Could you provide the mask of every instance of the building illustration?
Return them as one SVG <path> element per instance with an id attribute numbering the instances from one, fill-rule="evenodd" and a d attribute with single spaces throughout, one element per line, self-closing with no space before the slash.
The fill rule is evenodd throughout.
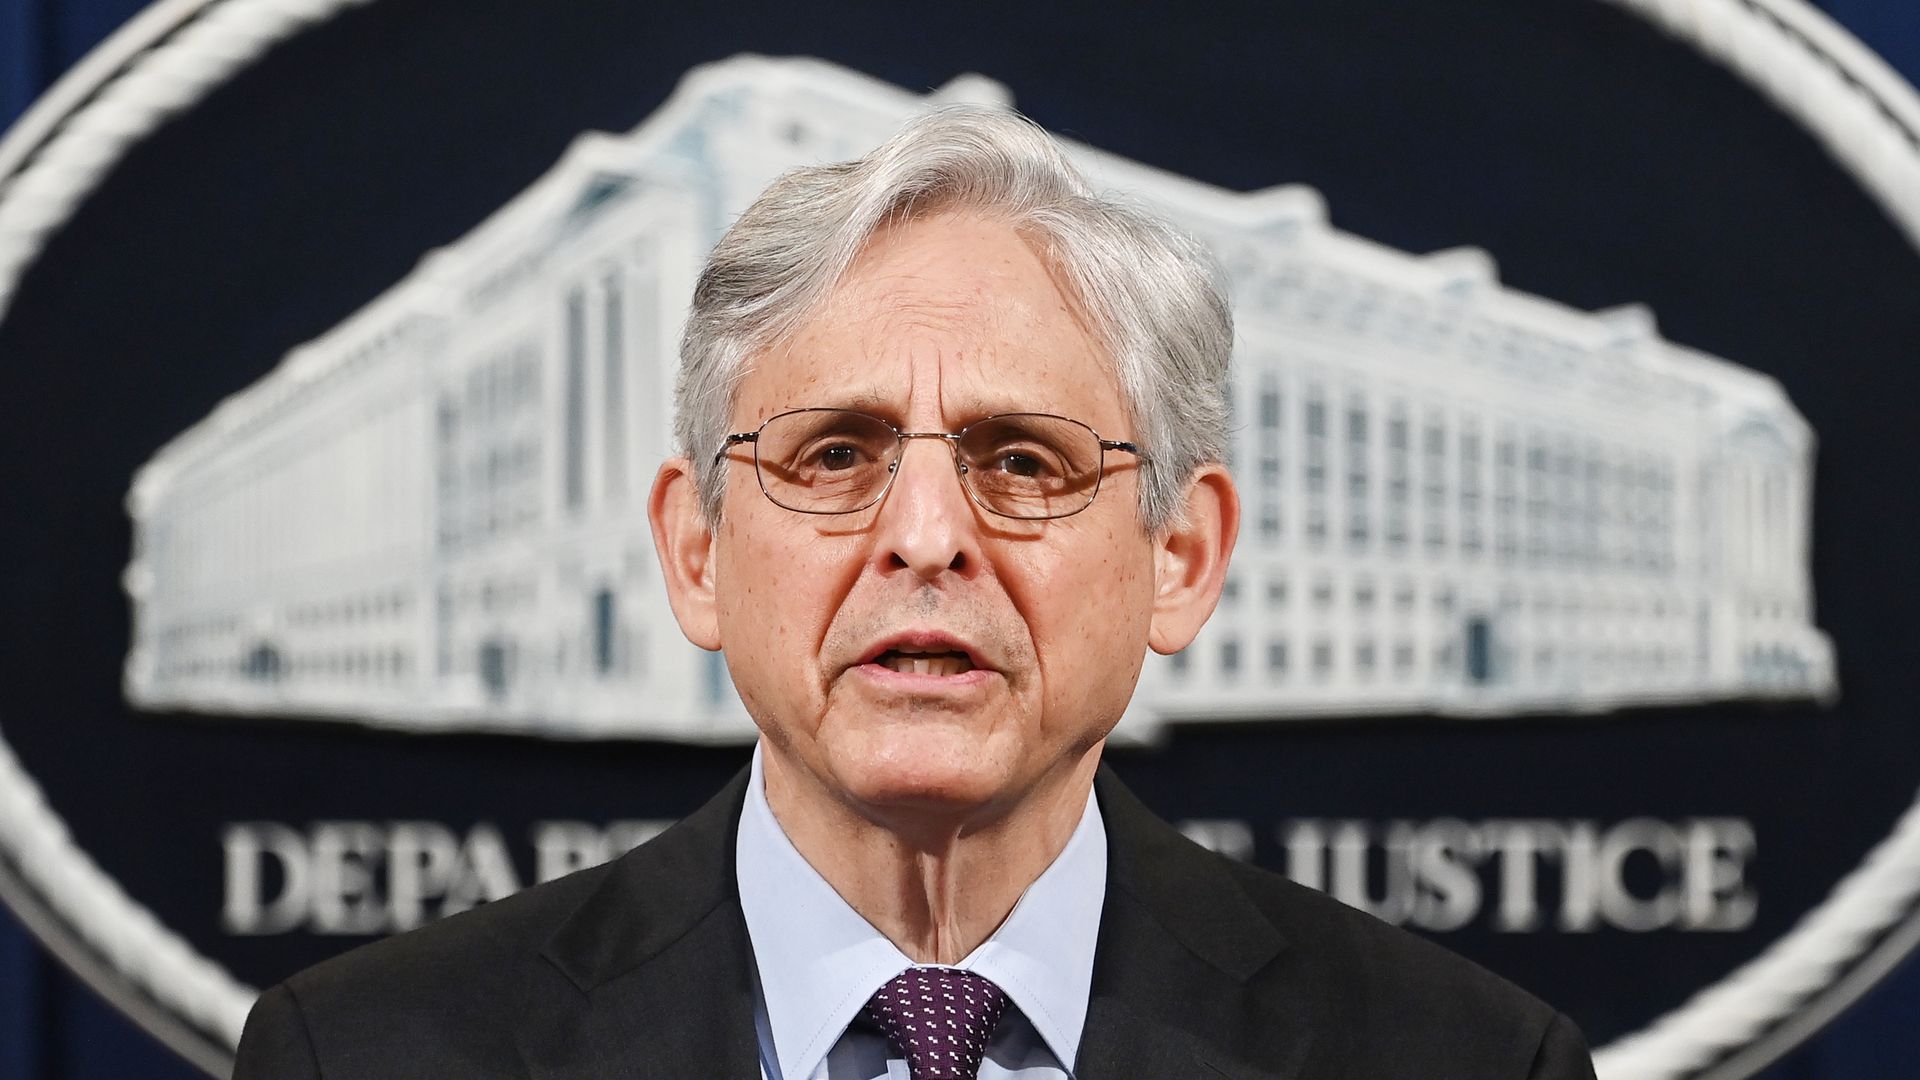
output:
<path id="1" fill-rule="evenodd" d="M 134 622 L 125 693 L 139 707 L 343 719 L 429 730 L 726 741 L 753 734 L 719 659 L 682 639 L 663 598 L 643 506 L 656 462 L 669 454 L 676 339 L 701 256 L 756 192 L 787 167 L 864 153 L 930 100 L 1005 100 L 997 85 L 968 76 L 925 98 L 818 61 L 742 57 L 694 70 L 658 112 L 628 135 L 583 134 L 552 170 L 484 222 L 160 449 L 132 482 L 133 557 L 124 577 Z M 1645 309 L 1583 312 L 1503 286 L 1483 251 L 1413 255 L 1334 229 L 1318 193 L 1298 186 L 1237 194 L 1075 145 L 1070 150 L 1101 186 L 1131 193 L 1210 243 L 1231 277 L 1237 319 L 1231 464 L 1245 500 L 1239 546 L 1221 606 L 1195 645 L 1171 658 L 1152 657 L 1124 729 L 1143 735 L 1166 723 L 1397 714 L 1547 714 L 1749 697 L 1824 698 L 1836 692 L 1832 644 L 1814 624 L 1809 566 L 1813 432 L 1773 379 L 1662 339 Z"/>

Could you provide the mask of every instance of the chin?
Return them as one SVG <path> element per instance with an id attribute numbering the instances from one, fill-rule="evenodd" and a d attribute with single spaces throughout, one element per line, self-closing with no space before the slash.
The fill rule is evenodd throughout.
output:
<path id="1" fill-rule="evenodd" d="M 984 747 L 978 733 L 924 731 L 872 741 L 858 752 L 841 757 L 834 770 L 849 798 L 874 808 L 966 810 L 987 805 L 1007 797 L 1014 779 L 1003 758 Z"/>

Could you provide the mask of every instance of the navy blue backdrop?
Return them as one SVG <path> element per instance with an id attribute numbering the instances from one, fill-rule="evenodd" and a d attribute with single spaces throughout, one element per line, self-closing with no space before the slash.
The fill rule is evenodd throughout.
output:
<path id="1" fill-rule="evenodd" d="M 138 1078 L 195 1080 L 199 1073 L 176 1059 L 89 992 L 47 954 L 0 907 L 0 1080 L 78 1080 Z M 1920 964 L 1910 959 L 1864 1000 L 1813 1041 L 1763 1074 L 1760 1080 L 1874 1080 L 1920 1076 Z M 0 128 L 12 122 L 52 81 L 145 4 L 140 0 L 0 0 Z M 1831 0 L 1820 5 L 1884 56 L 1909 79 L 1920 83 L 1920 5 L 1910 0 Z"/>

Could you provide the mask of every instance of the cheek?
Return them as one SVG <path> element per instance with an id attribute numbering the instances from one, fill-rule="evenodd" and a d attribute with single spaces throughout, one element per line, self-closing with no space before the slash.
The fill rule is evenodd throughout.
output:
<path id="1" fill-rule="evenodd" d="M 723 519 L 718 555 L 723 646 L 733 661 L 746 660 L 757 669 L 795 668 L 812 661 L 835 607 L 834 597 L 841 558 L 838 546 L 789 521 L 768 520 L 755 509 Z"/>
<path id="2" fill-rule="evenodd" d="M 781 657 L 792 654 L 787 645 L 797 611 L 791 607 L 793 583 L 800 578 L 791 563 L 792 550 L 784 550 L 759 524 L 730 517 L 723 522 L 718 559 L 723 646 L 734 666 L 744 661 L 756 669 L 776 665 Z"/>
<path id="3" fill-rule="evenodd" d="M 1118 528 L 1104 528 L 1071 537 L 1071 542 L 1050 546 L 1043 559 L 1035 559 L 1026 576 L 1034 638 L 1044 671 L 1071 681 L 1109 678 L 1115 664 L 1127 662 L 1144 651 L 1151 613 L 1153 583 L 1151 549 L 1130 521 Z M 1071 686 L 1049 687 L 1049 696 L 1080 693 Z"/>

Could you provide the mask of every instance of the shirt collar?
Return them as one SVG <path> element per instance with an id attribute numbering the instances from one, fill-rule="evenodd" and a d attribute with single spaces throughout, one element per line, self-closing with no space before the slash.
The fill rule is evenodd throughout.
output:
<path id="1" fill-rule="evenodd" d="M 782 1077 L 810 1077 L 874 992 L 913 962 L 844 901 L 792 845 L 766 802 L 760 748 L 756 748 L 736 843 L 736 873 L 742 907 L 756 961 L 763 1006 Z M 976 972 L 1002 988 L 1064 1066 L 1073 1067 L 1087 1011 L 1100 914 L 1105 894 L 1107 850 L 1102 816 L 1091 792 L 1080 822 L 1060 855 L 1028 888 L 1000 928 L 955 967 Z"/>

